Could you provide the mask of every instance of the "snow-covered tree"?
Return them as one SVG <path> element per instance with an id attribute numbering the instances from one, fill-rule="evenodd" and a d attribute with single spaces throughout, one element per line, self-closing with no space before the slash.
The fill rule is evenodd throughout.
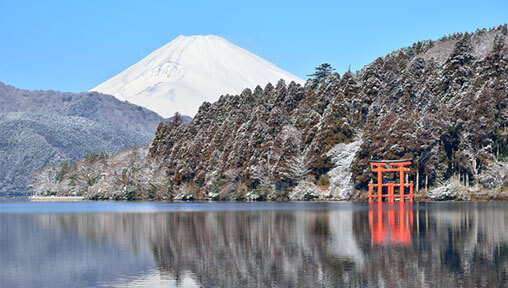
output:
<path id="1" fill-rule="evenodd" d="M 329 76 L 335 71 L 335 67 L 334 69 L 329 63 L 324 63 L 316 67 L 315 68 L 315 72 L 311 74 L 307 75 L 307 76 L 311 77 L 316 80 L 320 80 Z"/>
<path id="2" fill-rule="evenodd" d="M 288 161 L 288 169 L 290 173 L 291 176 L 295 182 L 298 182 L 305 179 L 310 171 L 308 167 L 308 165 L 305 160 L 305 156 L 301 153 L 299 153 Z"/>

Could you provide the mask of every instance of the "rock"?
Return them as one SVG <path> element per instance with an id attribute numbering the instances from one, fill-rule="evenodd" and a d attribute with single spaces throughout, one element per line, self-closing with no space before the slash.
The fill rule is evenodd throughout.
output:
<path id="1" fill-rule="evenodd" d="M 445 200 L 453 200 L 466 201 L 471 200 L 468 194 L 468 189 L 464 186 L 457 180 L 453 179 L 448 182 L 448 183 L 444 185 L 429 191 L 428 195 L 432 200 L 436 200 L 440 201 Z"/>

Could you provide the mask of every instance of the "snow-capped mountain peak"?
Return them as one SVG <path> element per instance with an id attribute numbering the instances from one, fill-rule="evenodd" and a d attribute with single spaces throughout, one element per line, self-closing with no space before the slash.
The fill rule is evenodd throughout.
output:
<path id="1" fill-rule="evenodd" d="M 264 86 L 269 82 L 275 84 L 279 79 L 283 79 L 287 82 L 293 81 L 303 83 L 302 79 L 277 67 L 273 64 L 233 44 L 221 37 L 213 35 L 180 36 L 155 51 L 137 63 L 91 90 L 113 95 L 120 99 L 148 108 L 166 117 L 172 116 L 177 111 L 186 115 L 194 115 L 203 101 L 213 102 L 222 94 L 237 94 L 246 88 L 253 88 L 258 85 Z"/>

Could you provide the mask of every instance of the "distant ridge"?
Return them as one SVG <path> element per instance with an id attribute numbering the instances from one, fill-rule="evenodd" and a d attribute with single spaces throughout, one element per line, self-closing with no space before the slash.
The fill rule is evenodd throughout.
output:
<path id="1" fill-rule="evenodd" d="M 34 91 L 22 90 L 0 82 L 0 194 L 28 193 L 28 179 L 33 171 L 49 164 L 59 163 L 68 160 L 76 160 L 93 151 L 100 150 L 115 152 L 125 147 L 136 145 L 148 146 L 153 138 L 157 125 L 164 119 L 156 113 L 135 105 L 120 101 L 112 96 L 94 92 L 78 93 L 72 93 L 40 90 Z"/>

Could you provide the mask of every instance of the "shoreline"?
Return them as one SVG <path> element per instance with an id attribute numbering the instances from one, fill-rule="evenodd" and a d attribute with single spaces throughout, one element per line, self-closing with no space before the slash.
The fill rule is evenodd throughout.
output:
<path id="1" fill-rule="evenodd" d="M 355 203 L 369 203 L 367 198 L 362 197 L 360 198 L 344 200 L 334 199 L 318 199 L 284 200 L 244 200 L 226 200 L 204 199 L 191 199 L 187 200 L 179 199 L 164 199 L 156 200 L 144 199 L 126 200 L 104 199 L 95 199 L 87 198 L 84 196 L 29 196 L 28 200 L 32 202 L 110 202 L 121 202 L 134 203 L 139 202 L 162 203 L 232 203 L 258 203 L 289 202 L 332 202 Z M 493 198 L 487 197 L 473 197 L 469 199 L 445 199 L 441 200 L 437 199 L 432 199 L 428 197 L 415 197 L 414 203 L 421 202 L 421 203 L 430 202 L 508 202 L 508 198 L 504 197 L 497 197 Z M 393 202 L 383 201 L 380 203 L 412 203 L 408 200 L 402 201 L 396 201 Z M 379 203 L 377 200 L 370 203 L 373 204 Z"/>
<path id="2" fill-rule="evenodd" d="M 83 196 L 29 196 L 28 199 L 32 202 L 75 202 L 86 201 L 85 197 Z"/>

